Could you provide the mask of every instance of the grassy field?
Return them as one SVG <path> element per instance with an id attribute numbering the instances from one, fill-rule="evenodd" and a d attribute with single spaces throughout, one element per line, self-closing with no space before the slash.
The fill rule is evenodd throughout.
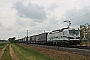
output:
<path id="1" fill-rule="evenodd" d="M 19 58 L 21 60 L 56 60 L 52 58 L 50 58 L 44 55 L 30 49 L 28 49 L 19 45 L 15 44 L 13 44 L 12 47 L 14 50 L 16 54 Z"/>
<path id="2" fill-rule="evenodd" d="M 72 53 L 60 51 L 52 49 L 42 48 L 43 47 L 32 46 L 24 44 L 20 44 L 20 45 L 25 47 L 26 48 L 34 50 L 32 51 L 37 51 L 38 53 L 43 54 L 56 59 L 59 60 L 90 60 L 90 56 L 85 56 L 74 52 Z"/>
<path id="3" fill-rule="evenodd" d="M 1 58 L 1 60 L 13 60 L 10 55 L 9 50 L 10 52 L 9 48 L 9 44 L 4 51 L 4 53 Z"/>
<path id="4" fill-rule="evenodd" d="M 8 43 L 0 43 L 0 51 L 1 51 L 3 47 L 4 49 L 4 46 Z"/>
<path id="5" fill-rule="evenodd" d="M 74 53 L 65 52 L 52 49 L 49 49 L 40 47 L 32 46 L 24 44 L 12 44 L 12 47 L 15 53 L 20 60 L 90 60 L 90 56 L 84 56 L 80 54 L 74 52 Z M 1 60 L 13 60 L 11 57 L 9 51 L 10 53 L 9 46 L 10 45 L 8 45 L 5 50 L 3 56 L 2 54 Z M 6 44 L 0 44 L 0 48 L 2 49 Z"/>

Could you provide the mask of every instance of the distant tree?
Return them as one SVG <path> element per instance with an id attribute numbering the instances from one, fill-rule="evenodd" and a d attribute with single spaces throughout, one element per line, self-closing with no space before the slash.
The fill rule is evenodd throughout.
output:
<path id="1" fill-rule="evenodd" d="M 86 42 L 86 46 L 88 41 L 90 44 L 90 27 L 85 25 L 80 25 L 80 39 L 83 40 Z M 84 38 L 84 36 L 85 36 L 85 37 Z M 84 39 L 85 39 L 86 40 L 84 40 Z M 89 46 L 90 46 L 90 45 L 89 44 Z"/>
<path id="2" fill-rule="evenodd" d="M 80 40 L 82 40 L 84 36 L 84 28 L 85 30 L 84 25 L 80 25 L 80 31 L 79 29 L 80 33 Z"/>
<path id="3" fill-rule="evenodd" d="M 12 38 L 10 38 L 8 39 L 11 44 L 14 43 L 16 38 L 14 37 Z"/>

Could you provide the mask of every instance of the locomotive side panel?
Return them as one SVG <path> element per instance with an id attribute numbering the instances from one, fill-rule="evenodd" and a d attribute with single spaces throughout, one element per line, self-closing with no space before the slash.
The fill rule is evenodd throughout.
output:
<path id="1" fill-rule="evenodd" d="M 66 36 L 66 31 L 62 31 L 64 32 L 50 32 L 47 37 L 47 40 L 48 44 L 55 45 L 66 45 L 67 44 L 67 40 L 68 40 Z"/>

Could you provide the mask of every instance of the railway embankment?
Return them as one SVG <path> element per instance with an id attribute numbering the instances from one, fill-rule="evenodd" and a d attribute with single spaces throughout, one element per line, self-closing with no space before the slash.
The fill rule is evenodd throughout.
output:
<path id="1" fill-rule="evenodd" d="M 87 55 L 90 56 L 90 50 L 84 49 L 72 48 L 59 47 L 58 50 L 68 52 L 74 53 L 78 53 L 83 55 Z"/>
<path id="2" fill-rule="evenodd" d="M 22 46 L 28 49 L 32 49 L 33 51 L 37 51 L 38 53 L 43 54 L 52 58 L 55 58 L 56 60 L 89 60 L 90 59 L 90 56 L 83 55 L 75 52 L 73 52 L 71 53 L 71 52 L 64 52 L 64 51 L 60 51 L 60 50 L 58 50 L 58 47 L 55 46 L 47 46 L 47 45 L 36 45 L 36 44 L 29 44 L 29 45 L 26 45 L 26 44 L 20 44 Z M 60 46 L 59 49 L 60 49 Z M 64 50 L 62 49 L 62 50 Z M 63 48 L 63 47 L 62 47 Z"/>
<path id="3" fill-rule="evenodd" d="M 90 49 L 84 49 L 85 47 L 81 49 L 79 48 L 73 48 L 65 47 L 53 46 L 44 45 L 40 45 L 30 44 L 30 45 L 43 47 L 46 48 L 53 49 L 66 52 L 74 53 L 78 53 L 83 55 L 87 55 L 90 56 Z"/>

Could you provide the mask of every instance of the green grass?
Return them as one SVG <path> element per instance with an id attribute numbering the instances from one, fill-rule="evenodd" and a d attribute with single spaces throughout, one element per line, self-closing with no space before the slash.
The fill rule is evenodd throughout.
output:
<path id="1" fill-rule="evenodd" d="M 90 60 L 90 56 L 84 56 L 75 52 L 72 53 L 60 51 L 55 50 L 57 51 L 54 50 L 54 51 L 51 49 L 52 50 L 48 49 L 44 48 L 44 49 L 40 47 L 35 46 L 37 47 L 33 46 L 31 46 L 23 44 L 18 44 L 25 47 L 29 49 L 34 49 L 32 50 L 37 51 L 42 54 L 49 56 L 58 60 Z"/>
<path id="2" fill-rule="evenodd" d="M 9 50 L 10 52 L 9 48 L 9 44 L 4 51 L 3 56 L 2 54 L 1 60 L 13 60 L 10 55 Z"/>
<path id="3" fill-rule="evenodd" d="M 28 49 L 19 45 L 13 44 L 12 46 L 16 54 L 19 58 L 21 60 L 55 60 L 52 58 L 50 58 L 37 52 L 30 49 Z"/>
<path id="4" fill-rule="evenodd" d="M 5 47 L 6 43 L 0 43 L 0 51 Z"/>

